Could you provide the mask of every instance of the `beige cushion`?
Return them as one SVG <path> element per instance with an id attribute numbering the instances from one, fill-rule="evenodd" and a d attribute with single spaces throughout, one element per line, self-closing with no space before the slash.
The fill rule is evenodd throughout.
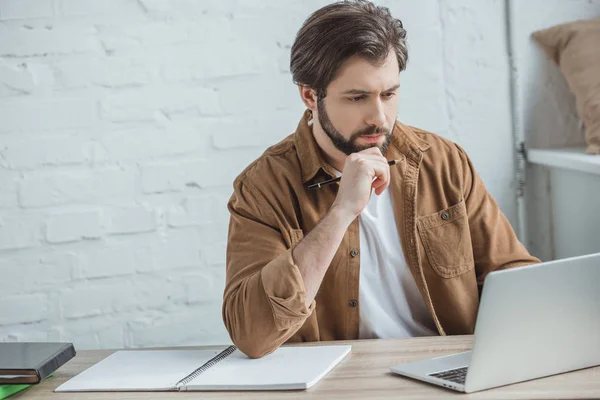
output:
<path id="1" fill-rule="evenodd" d="M 533 37 L 542 47 L 546 53 L 560 68 L 576 98 L 578 112 L 584 123 L 588 154 L 600 154 L 600 18 L 589 20 L 578 21 L 556 26 L 533 33 Z"/>

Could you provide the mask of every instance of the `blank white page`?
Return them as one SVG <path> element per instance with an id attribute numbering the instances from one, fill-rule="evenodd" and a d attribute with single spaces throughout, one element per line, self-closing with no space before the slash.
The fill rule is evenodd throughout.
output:
<path id="1" fill-rule="evenodd" d="M 200 367 L 224 349 L 215 350 L 136 350 L 118 351 L 74 377 L 57 388 L 55 392 L 78 391 L 154 391 L 177 390 L 176 384 L 195 370 Z"/>
<path id="2" fill-rule="evenodd" d="M 250 359 L 238 350 L 194 379 L 180 390 L 271 390 L 306 389 L 312 386 L 317 382 L 339 363 L 352 350 L 350 345 L 336 345 L 334 346 L 282 347 L 271 354 L 259 359 Z"/>

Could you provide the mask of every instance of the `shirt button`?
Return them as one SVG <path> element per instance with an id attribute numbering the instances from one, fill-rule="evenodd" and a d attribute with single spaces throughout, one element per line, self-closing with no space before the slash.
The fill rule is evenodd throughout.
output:
<path id="1" fill-rule="evenodd" d="M 358 249 L 352 249 L 350 253 L 350 254 L 352 257 L 356 257 L 359 253 Z"/>
<path id="2" fill-rule="evenodd" d="M 351 300 L 349 303 L 349 306 L 352 307 L 356 307 L 358 304 L 359 303 L 355 300 Z"/>
<path id="3" fill-rule="evenodd" d="M 441 215 L 441 218 L 446 221 L 447 220 L 448 220 L 450 216 L 449 217 L 449 213 L 445 212 L 444 211 Z"/>

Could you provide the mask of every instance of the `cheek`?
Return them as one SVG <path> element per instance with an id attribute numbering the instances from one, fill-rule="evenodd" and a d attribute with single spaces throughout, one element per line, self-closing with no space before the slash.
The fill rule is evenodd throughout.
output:
<path id="1" fill-rule="evenodd" d="M 397 118 L 398 111 L 399 105 L 399 100 L 397 97 L 392 101 L 391 101 L 387 104 L 386 105 L 386 119 L 387 119 L 389 123 L 393 124 Z"/>
<path id="2" fill-rule="evenodd" d="M 341 104 L 331 110 L 328 109 L 328 114 L 330 117 L 332 123 L 338 131 L 347 137 L 353 132 L 361 127 L 362 115 L 361 108 L 356 106 L 355 104 Z"/>

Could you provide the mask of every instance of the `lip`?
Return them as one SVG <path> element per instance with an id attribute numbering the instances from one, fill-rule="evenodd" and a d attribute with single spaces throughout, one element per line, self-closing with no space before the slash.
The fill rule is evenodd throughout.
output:
<path id="1" fill-rule="evenodd" d="M 381 134 L 377 135 L 375 135 L 361 136 L 360 138 L 368 143 L 376 143 L 384 136 Z"/>

